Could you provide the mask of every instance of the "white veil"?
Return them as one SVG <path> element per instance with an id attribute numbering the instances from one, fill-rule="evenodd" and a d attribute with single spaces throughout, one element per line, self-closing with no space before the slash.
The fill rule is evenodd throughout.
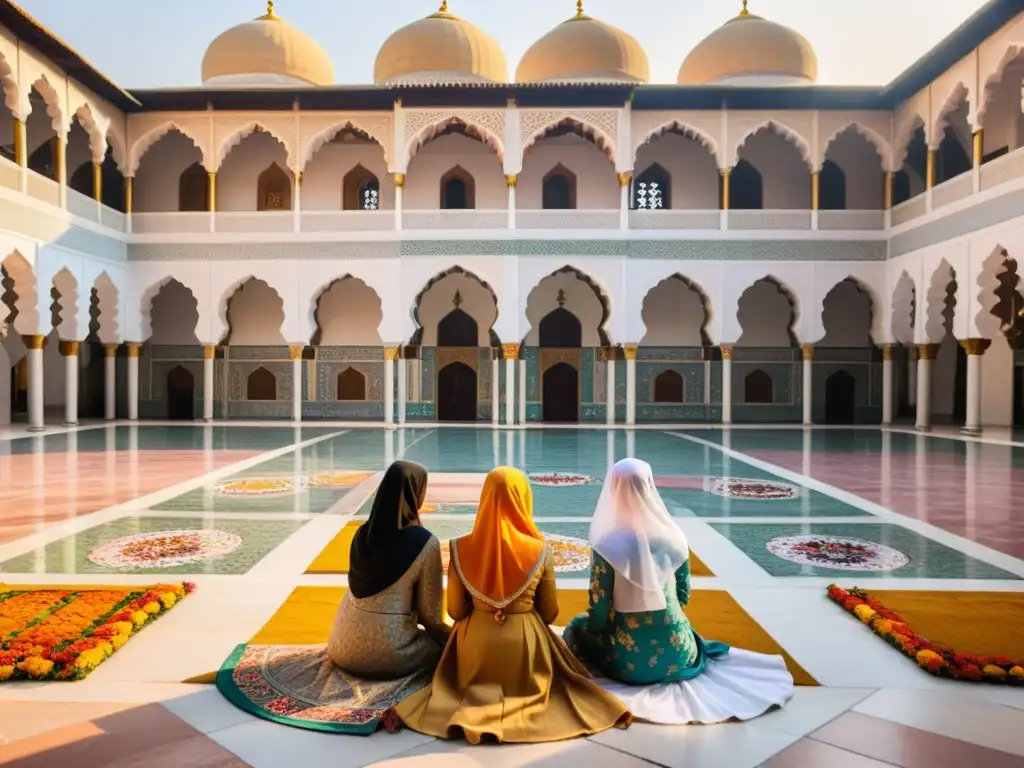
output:
<path id="1" fill-rule="evenodd" d="M 615 610 L 624 613 L 664 610 L 667 605 L 662 589 L 669 583 L 674 590 L 674 573 L 689 557 L 687 539 L 671 517 L 655 486 L 652 470 L 648 463 L 634 458 L 627 458 L 615 464 L 605 481 L 590 529 L 590 541 L 593 549 L 610 563 L 616 574 L 612 603 Z"/>

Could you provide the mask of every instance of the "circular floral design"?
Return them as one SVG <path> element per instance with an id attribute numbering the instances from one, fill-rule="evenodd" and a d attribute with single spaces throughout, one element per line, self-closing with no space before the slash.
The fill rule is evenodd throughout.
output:
<path id="1" fill-rule="evenodd" d="M 236 496 L 259 496 L 289 494 L 297 490 L 294 478 L 265 478 L 263 479 L 248 479 L 224 482 L 217 486 L 215 490 L 218 494 Z"/>
<path id="2" fill-rule="evenodd" d="M 767 550 L 779 558 L 802 565 L 824 567 L 839 570 L 862 571 L 892 571 L 904 567 L 910 562 L 910 558 L 900 551 L 878 543 L 850 537 L 807 535 L 779 536 L 766 544 Z"/>
<path id="3" fill-rule="evenodd" d="M 219 558 L 234 552 L 242 543 L 242 539 L 235 534 L 214 530 L 179 530 L 127 536 L 106 543 L 88 552 L 87 557 L 93 564 L 114 569 L 151 568 L 169 568 Z"/>
<path id="4" fill-rule="evenodd" d="M 738 478 L 728 478 L 706 477 L 704 484 L 704 491 L 728 498 L 744 500 L 785 500 L 799 498 L 802 490 L 797 486 L 776 481 L 761 480 Z"/>
<path id="5" fill-rule="evenodd" d="M 584 540 L 574 537 L 551 534 L 545 534 L 545 538 L 552 552 L 556 573 L 573 573 L 588 570 L 590 566 L 591 556 L 591 549 L 588 543 Z M 446 572 L 450 561 L 449 542 L 444 541 L 441 546 L 442 566 Z"/>
<path id="6" fill-rule="evenodd" d="M 311 475 L 306 478 L 307 485 L 311 488 L 345 488 L 354 486 L 359 484 L 373 476 L 374 472 L 356 471 L 340 471 L 334 472 Z"/>
<path id="7" fill-rule="evenodd" d="M 564 487 L 600 484 L 601 480 L 596 477 L 572 473 L 556 472 L 546 472 L 528 474 L 528 478 L 531 483 L 542 486 Z"/>

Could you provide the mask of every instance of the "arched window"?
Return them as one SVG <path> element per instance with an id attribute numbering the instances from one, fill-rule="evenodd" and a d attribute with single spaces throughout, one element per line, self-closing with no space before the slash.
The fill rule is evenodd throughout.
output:
<path id="1" fill-rule="evenodd" d="M 667 170 L 655 162 L 636 178 L 633 185 L 633 208 L 639 210 L 657 210 L 671 208 L 671 177 Z"/>
<path id="2" fill-rule="evenodd" d="M 247 400 L 252 401 L 275 401 L 277 398 L 277 385 L 276 378 L 272 372 L 261 366 L 256 369 L 248 376 L 247 383 Z"/>
<path id="3" fill-rule="evenodd" d="M 737 210 L 763 210 L 763 180 L 761 174 L 752 164 L 745 160 L 740 160 L 731 171 L 730 178 L 730 208 Z"/>
<path id="4" fill-rule="evenodd" d="M 259 175 L 257 184 L 258 192 L 257 211 L 284 211 L 291 210 L 291 180 L 287 172 L 282 169 L 277 163 L 273 163 Z"/>
<path id="5" fill-rule="evenodd" d="M 370 171 L 358 163 L 345 176 L 343 180 L 343 210 L 380 210 L 380 184 L 378 178 Z"/>
<path id="6" fill-rule="evenodd" d="M 559 163 L 542 179 L 542 209 L 556 210 L 561 209 L 577 209 L 577 182 L 575 174 Z"/>
<path id="7" fill-rule="evenodd" d="M 364 374 L 353 368 L 349 367 L 340 373 L 337 380 L 337 399 L 340 401 L 366 401 L 366 380 Z"/>
<path id="8" fill-rule="evenodd" d="M 846 175 L 840 166 L 830 160 L 824 160 L 819 176 L 819 210 L 846 210 Z"/>
<path id="9" fill-rule="evenodd" d="M 459 166 L 455 166 L 442 176 L 440 183 L 440 209 L 475 209 L 475 182 L 472 176 L 464 169 Z"/>
<path id="10" fill-rule="evenodd" d="M 936 183 L 941 183 L 971 170 L 973 166 L 972 157 L 968 153 L 953 127 L 946 125 L 938 150 L 936 160 Z"/>
<path id="11" fill-rule="evenodd" d="M 684 381 L 682 376 L 677 371 L 669 369 L 664 371 L 657 376 L 654 381 L 654 402 L 659 403 L 682 403 L 684 400 Z"/>
<path id="12" fill-rule="evenodd" d="M 125 213 L 125 180 L 113 156 L 112 150 L 108 148 L 107 153 L 101 168 L 101 195 L 103 204 L 119 212 Z"/>
<path id="13" fill-rule="evenodd" d="M 209 210 L 209 174 L 200 162 L 195 162 L 183 171 L 179 179 L 179 212 L 205 212 Z"/>
<path id="14" fill-rule="evenodd" d="M 90 198 L 94 197 L 93 178 L 93 163 L 90 161 L 82 164 L 71 174 L 68 182 L 68 186 L 75 191 Z"/>
<path id="15" fill-rule="evenodd" d="M 459 307 L 450 312 L 439 322 L 437 332 L 437 347 L 477 347 L 479 339 L 478 324 L 469 314 Z"/>
<path id="16" fill-rule="evenodd" d="M 746 376 L 744 384 L 744 402 L 755 404 L 770 404 L 774 402 L 774 384 L 770 375 L 761 369 L 756 369 Z"/>
<path id="17" fill-rule="evenodd" d="M 892 202 L 894 206 L 900 204 L 909 200 L 911 196 L 910 191 L 911 188 L 909 175 L 906 171 L 901 170 L 893 173 L 893 181 Z M 883 177 L 883 186 L 885 182 Z"/>

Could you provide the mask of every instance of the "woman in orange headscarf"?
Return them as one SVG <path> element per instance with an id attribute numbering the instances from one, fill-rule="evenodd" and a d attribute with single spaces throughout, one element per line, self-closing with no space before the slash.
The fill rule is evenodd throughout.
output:
<path id="1" fill-rule="evenodd" d="M 430 685 L 402 702 L 395 711 L 407 726 L 419 732 L 447 739 L 463 734 L 474 745 L 487 738 L 503 742 L 547 742 L 596 733 L 617 725 L 628 725 L 631 717 L 624 705 L 590 680 L 589 675 L 548 626 L 558 614 L 555 574 L 546 543 L 532 519 L 532 493 L 526 477 L 516 469 L 501 466 L 487 475 L 472 533 L 450 543 L 451 560 L 447 589 L 447 612 L 456 623 Z"/>

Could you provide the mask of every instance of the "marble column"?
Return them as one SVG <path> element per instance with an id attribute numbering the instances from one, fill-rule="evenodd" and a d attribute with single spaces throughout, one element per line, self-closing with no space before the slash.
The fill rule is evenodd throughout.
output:
<path id="1" fill-rule="evenodd" d="M 525 359 L 520 358 L 517 365 L 518 369 L 518 396 L 517 400 L 518 408 L 518 425 L 525 428 L 527 404 L 526 397 L 527 389 L 526 385 L 527 373 L 526 367 L 527 363 Z"/>
<path id="2" fill-rule="evenodd" d="M 614 347 L 609 347 L 604 350 L 606 365 L 606 424 L 609 426 L 614 426 L 616 422 L 615 405 L 615 385 L 616 374 L 615 367 L 616 363 L 615 358 L 616 351 Z"/>
<path id="3" fill-rule="evenodd" d="M 516 228 L 516 195 L 517 175 L 506 175 L 506 180 L 508 191 L 508 228 L 511 230 Z"/>
<path id="4" fill-rule="evenodd" d="M 491 383 L 492 427 L 497 428 L 500 424 L 500 412 L 501 408 L 500 395 L 500 379 L 501 371 L 499 357 L 493 356 L 491 363 Z"/>
<path id="5" fill-rule="evenodd" d="M 975 194 L 980 191 L 980 185 L 981 167 L 983 163 L 984 151 L 984 133 L 983 129 L 979 129 L 973 132 L 973 161 L 972 165 L 973 169 L 973 185 Z"/>
<path id="6" fill-rule="evenodd" d="M 289 353 L 292 364 L 292 418 L 293 422 L 302 422 L 302 408 L 304 396 L 302 370 L 304 345 L 300 344 L 294 344 L 289 346 Z"/>
<path id="7" fill-rule="evenodd" d="M 720 171 L 721 180 L 720 187 L 720 225 L 721 229 L 725 230 L 729 228 L 730 193 L 731 168 L 722 168 Z"/>
<path id="8" fill-rule="evenodd" d="M 71 427 L 78 425 L 79 375 L 79 365 L 80 341 L 67 341 L 61 340 L 60 345 L 60 352 L 65 360 L 65 411 L 64 426 Z"/>
<path id="9" fill-rule="evenodd" d="M 44 367 L 43 352 L 47 336 L 41 335 L 27 335 L 23 337 L 23 342 L 27 350 L 28 404 L 28 431 L 36 432 L 41 431 L 45 428 L 44 413 Z"/>
<path id="10" fill-rule="evenodd" d="M 618 179 L 620 187 L 620 230 L 629 230 L 630 191 L 631 190 L 632 176 L 631 172 L 622 172 L 618 174 Z"/>
<path id="11" fill-rule="evenodd" d="M 939 349 L 939 344 L 930 343 L 918 345 L 917 382 L 917 409 L 915 427 L 921 431 L 931 431 L 931 405 L 932 373 L 933 365 Z"/>
<path id="12" fill-rule="evenodd" d="M 727 425 L 732 423 L 732 371 L 733 345 L 720 345 L 722 360 L 722 424 Z"/>
<path id="13" fill-rule="evenodd" d="M 519 351 L 519 343 L 507 343 L 502 345 L 505 364 L 506 393 L 505 404 L 505 427 L 514 427 L 515 417 L 515 381 L 516 375 L 515 366 Z"/>
<path id="14" fill-rule="evenodd" d="M 215 171 L 208 172 L 208 183 L 207 187 L 208 197 L 209 227 L 210 232 L 216 231 L 217 192 L 217 175 Z"/>
<path id="15" fill-rule="evenodd" d="M 203 405 L 202 412 L 204 421 L 209 422 L 213 420 L 214 411 L 215 389 L 215 365 L 216 345 L 208 344 L 203 347 L 204 358 L 203 363 Z"/>
<path id="16" fill-rule="evenodd" d="M 127 355 L 126 383 L 127 393 L 127 418 L 131 421 L 138 421 L 139 385 L 139 357 L 141 344 L 135 343 L 126 343 Z"/>
<path id="17" fill-rule="evenodd" d="M 813 361 L 814 349 L 812 344 L 804 344 L 801 346 L 803 359 L 802 370 L 802 391 L 803 425 L 813 425 Z"/>
<path id="18" fill-rule="evenodd" d="M 405 173 L 394 173 L 395 192 L 394 201 L 395 208 L 394 212 L 395 218 L 395 230 L 401 232 L 402 228 L 403 194 L 405 181 Z"/>
<path id="19" fill-rule="evenodd" d="M 67 184 L 68 180 L 67 175 L 66 158 L 67 142 L 66 138 L 58 136 L 53 140 L 55 141 L 54 148 L 55 174 L 60 190 L 61 207 L 67 209 Z"/>
<path id="20" fill-rule="evenodd" d="M 811 175 L 811 194 L 812 230 L 817 230 L 819 227 L 819 208 L 820 186 L 820 171 L 814 171 Z"/>
<path id="21" fill-rule="evenodd" d="M 893 359 L 894 345 L 887 344 L 882 347 L 883 360 L 882 365 L 882 426 L 892 425 L 893 419 L 894 393 L 893 366 Z"/>
<path id="22" fill-rule="evenodd" d="M 397 367 L 397 421 L 399 425 L 404 425 L 406 421 L 407 381 L 407 363 L 401 352 L 400 347 L 396 363 Z"/>
<path id="23" fill-rule="evenodd" d="M 636 369 L 637 349 L 637 345 L 626 345 L 624 348 L 624 354 L 626 361 L 626 425 L 633 426 L 636 422 Z"/>
<path id="24" fill-rule="evenodd" d="M 108 422 L 116 419 L 116 360 L 117 351 L 119 344 L 104 344 L 105 357 L 104 362 L 105 366 L 104 373 L 104 417 Z"/>
<path id="25" fill-rule="evenodd" d="M 129 176 L 124 178 L 124 202 L 127 230 L 129 233 L 132 231 L 131 226 L 132 221 L 134 189 L 133 177 Z"/>
<path id="26" fill-rule="evenodd" d="M 965 435 L 974 436 L 982 434 L 981 416 L 982 406 L 982 357 L 991 344 L 991 340 L 984 338 L 970 338 L 959 342 L 967 354 L 967 371 L 966 414 L 965 423 L 961 432 Z"/>
<path id="27" fill-rule="evenodd" d="M 383 402 L 384 412 L 384 423 L 389 426 L 394 425 L 394 394 L 395 380 L 394 376 L 395 362 L 398 358 L 398 351 L 397 347 L 387 347 L 384 351 Z"/>

